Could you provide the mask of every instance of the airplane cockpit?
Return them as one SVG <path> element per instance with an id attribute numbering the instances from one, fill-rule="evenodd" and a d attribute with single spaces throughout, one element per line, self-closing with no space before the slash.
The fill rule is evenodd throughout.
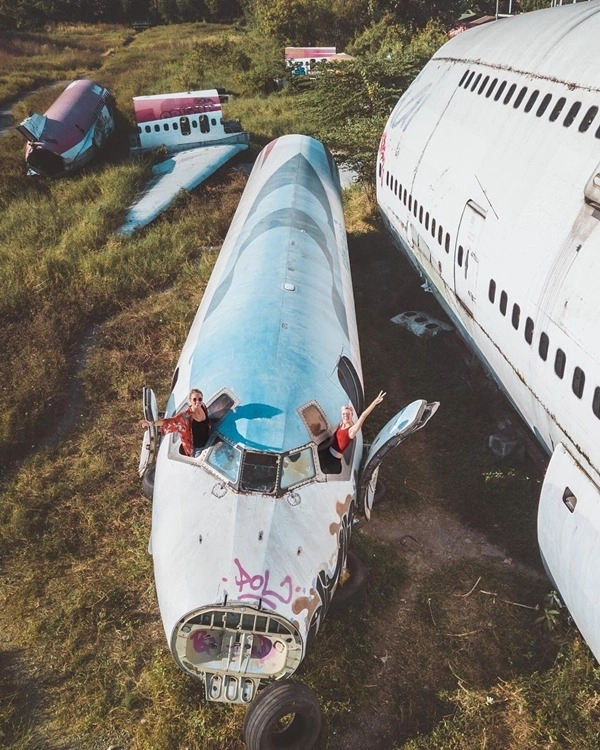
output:
<path id="1" fill-rule="evenodd" d="M 222 388 L 206 401 L 212 431 L 208 441 L 195 458 L 185 455 L 179 436 L 175 433 L 169 435 L 168 458 L 203 469 L 220 480 L 220 486 L 212 492 L 225 492 L 227 486 L 240 493 L 257 493 L 279 497 L 292 493 L 299 487 L 314 482 L 327 482 L 346 481 L 351 477 L 357 446 L 353 440 L 341 460 L 333 459 L 327 449 L 337 424 L 330 423 L 320 403 L 313 398 L 287 413 L 296 426 L 295 446 L 290 439 L 284 451 L 276 451 L 258 447 L 255 443 L 247 442 L 232 424 L 226 425 L 227 421 L 266 419 L 276 416 L 278 410 L 273 406 L 262 404 L 241 404 L 239 398 L 228 388 Z M 360 378 L 352 362 L 344 355 L 337 362 L 337 379 L 358 415 L 363 410 L 364 396 Z M 148 497 L 152 497 L 153 469 L 145 475 L 146 468 L 153 463 L 162 438 L 157 430 L 155 435 L 149 434 L 144 438 L 139 473 L 147 477 L 145 491 Z M 158 409 L 152 389 L 144 388 L 144 414 L 149 421 L 158 418 Z M 178 367 L 173 376 L 166 412 L 171 417 L 186 408 L 186 401 L 176 405 L 173 395 L 180 371 Z"/>
<path id="2" fill-rule="evenodd" d="M 330 424 L 324 412 L 316 401 L 311 401 L 296 410 L 306 429 L 307 443 L 282 452 L 259 450 L 254 446 L 245 446 L 242 441 L 235 442 L 219 428 L 227 415 L 234 414 L 239 404 L 235 395 L 225 389 L 207 402 L 212 433 L 205 447 L 194 457 L 185 456 L 178 433 L 167 436 L 170 441 L 168 455 L 172 459 L 204 468 L 237 492 L 281 496 L 298 487 L 313 481 L 327 481 L 329 475 L 335 475 L 335 479 L 348 479 L 354 446 L 348 449 L 348 454 L 333 470 L 330 462 L 323 457 L 336 426 Z M 186 407 L 184 403 L 177 412 Z"/>
<path id="3" fill-rule="evenodd" d="M 306 483 L 316 478 L 317 474 L 313 444 L 281 454 L 259 452 L 232 445 L 218 436 L 202 458 L 202 462 L 222 476 L 232 487 L 241 492 L 281 495 L 293 488 Z"/>

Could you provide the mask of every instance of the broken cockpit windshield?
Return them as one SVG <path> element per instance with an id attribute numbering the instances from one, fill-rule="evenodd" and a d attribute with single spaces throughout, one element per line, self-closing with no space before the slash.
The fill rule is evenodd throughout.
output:
<path id="1" fill-rule="evenodd" d="M 212 448 L 207 458 L 208 464 L 226 477 L 232 483 L 237 483 L 242 453 L 238 448 L 223 441 L 218 440 Z"/>
<path id="2" fill-rule="evenodd" d="M 308 481 L 316 476 L 313 448 L 309 446 L 293 450 L 283 455 L 274 453 L 262 453 L 255 451 L 243 450 L 218 438 L 206 457 L 207 463 L 233 485 L 246 492 L 258 492 L 266 494 L 276 494 L 287 491 L 291 487 Z"/>

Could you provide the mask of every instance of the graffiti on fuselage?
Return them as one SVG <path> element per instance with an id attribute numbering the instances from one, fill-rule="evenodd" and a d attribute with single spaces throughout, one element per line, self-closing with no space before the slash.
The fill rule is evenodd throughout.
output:
<path id="1" fill-rule="evenodd" d="M 399 127 L 405 131 L 416 113 L 421 107 L 428 95 L 431 88 L 431 82 L 421 88 L 417 87 L 413 92 L 412 86 L 399 101 L 392 113 L 389 123 L 389 127 L 393 129 Z"/>
<path id="2" fill-rule="evenodd" d="M 190 639 L 194 652 L 199 655 L 206 654 L 212 658 L 222 658 L 228 655 L 230 648 L 237 657 L 241 647 L 239 640 L 232 644 L 228 641 L 223 642 L 222 633 L 217 634 L 203 630 L 196 630 L 190 635 Z M 268 656 L 273 647 L 273 643 L 269 638 L 260 634 L 254 634 L 250 655 L 253 658 L 261 660 Z"/>
<path id="3" fill-rule="evenodd" d="M 380 184 L 383 186 L 385 170 L 385 156 L 386 152 L 387 132 L 384 130 L 380 140 L 379 148 L 378 152 L 380 163 Z"/>
<path id="4" fill-rule="evenodd" d="M 202 653 L 213 654 L 217 652 L 219 648 L 219 641 L 215 636 L 209 632 L 201 630 L 197 630 L 192 633 L 190 637 L 194 651 L 199 654 Z"/>
<path id="5" fill-rule="evenodd" d="M 292 601 L 293 587 L 291 576 L 287 575 L 277 584 L 271 587 L 270 580 L 270 571 L 266 570 L 262 573 L 251 575 L 242 565 L 239 559 L 235 558 L 234 562 L 238 570 L 238 574 L 234 579 L 239 593 L 238 600 L 261 600 L 264 605 L 276 610 L 278 604 L 288 604 Z M 295 591 L 301 591 L 298 586 Z"/>

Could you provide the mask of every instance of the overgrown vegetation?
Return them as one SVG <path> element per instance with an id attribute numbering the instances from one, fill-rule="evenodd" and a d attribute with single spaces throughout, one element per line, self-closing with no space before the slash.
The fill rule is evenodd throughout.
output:
<path id="1" fill-rule="evenodd" d="M 267 37 L 263 21 L 227 28 L 203 23 L 154 27 L 138 35 L 121 26 L 60 26 L 51 30 L 2 35 L 0 100 L 84 73 L 100 80 L 116 97 L 120 130 L 108 154 L 82 173 L 57 182 L 25 178 L 21 137 L 12 132 L 0 138 L 0 267 L 4 284 L 0 308 L 0 332 L 4 357 L 0 361 L 0 622 L 4 644 L 0 659 L 0 744 L 7 749 L 118 746 L 139 750 L 174 748 L 240 750 L 243 710 L 205 703 L 199 687 L 177 670 L 169 655 L 158 614 L 147 547 L 151 509 L 140 493 L 136 470 L 140 439 L 137 423 L 141 386 L 149 382 L 164 399 L 176 359 L 245 183 L 237 162 L 192 194 L 182 196 L 166 215 L 132 240 L 113 236 L 126 207 L 149 172 L 149 159 L 129 159 L 124 146 L 132 96 L 191 87 L 221 86 L 237 94 L 226 114 L 240 117 L 253 138 L 249 161 L 264 143 L 286 132 L 313 132 L 369 177 L 380 133 L 390 108 L 426 59 L 444 39 L 444 26 L 422 17 L 418 34 L 378 5 L 329 3 L 330 13 L 344 14 L 348 49 L 357 59 L 300 86 L 287 77 L 281 61 L 282 28 Z M 598 668 L 560 615 L 549 633 L 538 623 L 549 584 L 540 574 L 534 543 L 539 474 L 531 463 L 498 466 L 485 450 L 483 417 L 493 396 L 487 383 L 474 382 L 444 346 L 435 349 L 385 326 L 392 314 L 412 303 L 407 272 L 380 232 L 367 186 L 347 192 L 345 202 L 367 384 L 381 383 L 389 393 L 385 411 L 420 396 L 444 401 L 435 426 L 385 477 L 393 501 L 377 510 L 383 524 L 397 523 L 405 510 L 435 508 L 484 533 L 522 568 L 456 560 L 442 572 L 421 570 L 417 589 L 404 545 L 393 545 L 360 528 L 354 539 L 371 573 L 368 608 L 326 622 L 300 675 L 321 697 L 327 725 L 321 748 L 338 749 L 337 739 L 365 707 L 377 708 L 373 685 L 392 680 L 390 738 L 400 747 L 445 748 L 496 747 L 595 747 L 599 723 Z M 57 93 L 49 88 L 14 105 L 15 120 L 48 107 Z M 271 22 L 291 22 L 305 6 L 270 4 Z M 350 41 L 348 17 L 365 12 L 364 29 Z M 205 7 L 218 16 L 225 5 L 207 0 Z M 415 14 L 425 6 L 418 2 L 405 4 Z M 310 12 L 325 14 L 326 4 L 315 4 Z M 178 3 L 179 12 L 191 12 L 192 4 Z M 168 2 L 151 6 L 167 14 Z M 276 77 L 288 85 L 273 91 Z"/>

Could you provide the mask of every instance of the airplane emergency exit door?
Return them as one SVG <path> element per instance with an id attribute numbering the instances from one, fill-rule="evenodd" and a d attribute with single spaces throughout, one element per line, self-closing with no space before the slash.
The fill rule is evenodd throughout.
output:
<path id="1" fill-rule="evenodd" d="M 485 221 L 486 211 L 470 199 L 465 205 L 460 223 L 455 247 L 454 272 L 455 293 L 462 304 L 470 313 L 474 312 L 476 297 L 476 287 L 478 271 L 478 264 L 477 249 L 482 229 Z"/>

